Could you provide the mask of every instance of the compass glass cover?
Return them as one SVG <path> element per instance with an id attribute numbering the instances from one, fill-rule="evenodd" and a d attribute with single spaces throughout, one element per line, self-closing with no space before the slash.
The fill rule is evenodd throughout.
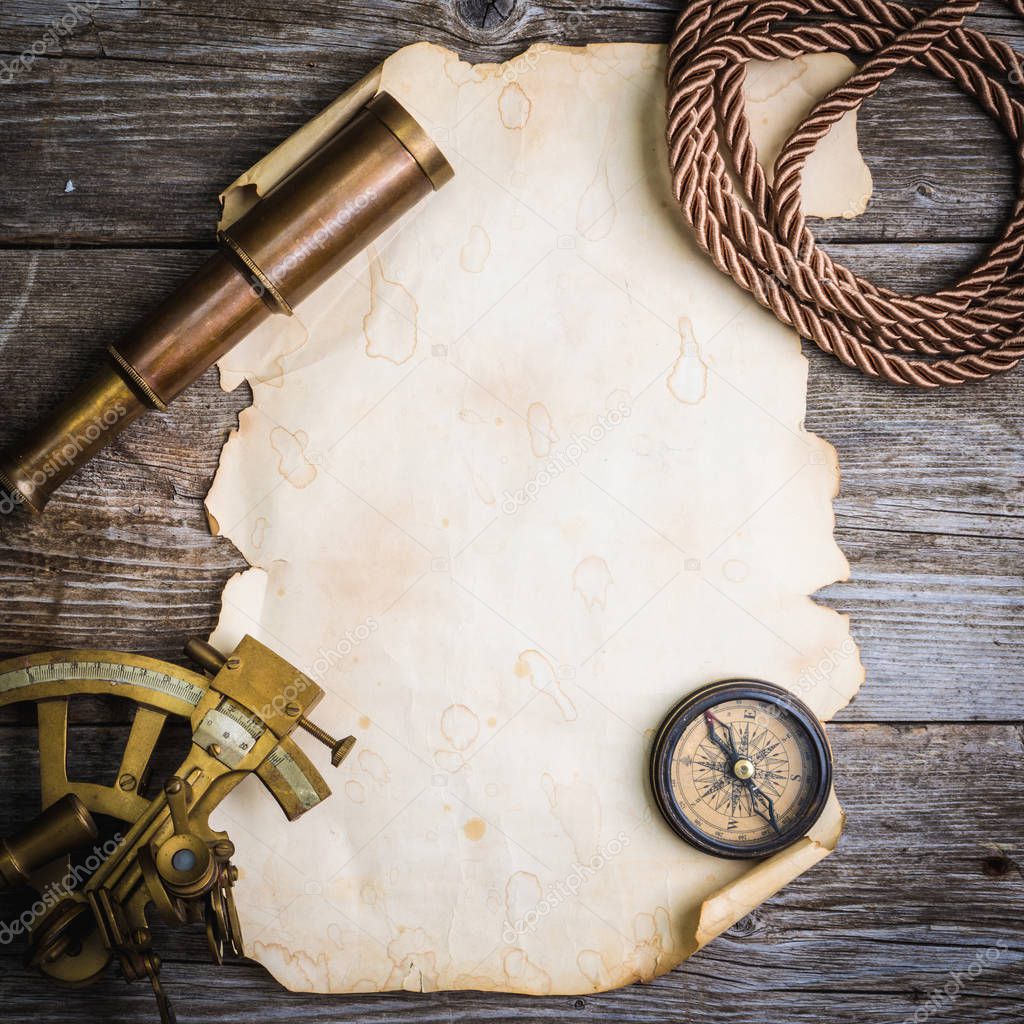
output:
<path id="1" fill-rule="evenodd" d="M 788 692 L 771 684 L 752 681 L 728 681 L 703 689 L 679 704 L 667 718 L 655 740 L 651 766 L 653 793 L 666 821 L 684 840 L 717 856 L 744 858 L 765 856 L 789 846 L 808 832 L 823 811 L 831 786 L 831 757 L 824 729 L 811 710 Z"/>

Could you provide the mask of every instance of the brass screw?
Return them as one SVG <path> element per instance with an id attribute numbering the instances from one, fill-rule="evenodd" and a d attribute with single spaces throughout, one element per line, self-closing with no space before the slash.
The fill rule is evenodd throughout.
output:
<path id="1" fill-rule="evenodd" d="M 733 767 L 733 771 L 736 777 L 742 780 L 748 780 L 754 776 L 755 772 L 755 765 L 748 759 L 744 758 L 737 761 Z"/>
<path id="2" fill-rule="evenodd" d="M 119 778 L 119 786 L 123 791 L 128 792 L 134 791 L 137 785 L 137 780 L 132 774 L 125 774 Z"/>
<path id="3" fill-rule="evenodd" d="M 224 860 L 228 860 L 235 854 L 235 848 L 234 844 L 227 840 L 223 840 L 216 843 L 213 848 L 213 853 L 219 859 Z"/>
<path id="4" fill-rule="evenodd" d="M 302 709 L 301 709 L 300 705 L 294 702 L 289 702 L 285 708 L 285 713 L 290 717 L 296 717 L 300 715 Z"/>
<path id="5" fill-rule="evenodd" d="M 151 934 L 149 928 L 141 928 L 134 931 L 131 935 L 133 943 L 139 946 L 147 946 L 151 940 Z"/>
<path id="6" fill-rule="evenodd" d="M 226 667 L 230 670 L 235 670 L 239 668 L 241 663 L 239 658 L 235 657 L 230 657 L 225 663 Z"/>
<path id="7" fill-rule="evenodd" d="M 299 719 L 298 725 L 319 741 L 331 749 L 332 755 L 331 759 L 333 767 L 338 767 L 348 757 L 356 743 L 355 736 L 349 736 L 341 740 L 336 740 L 325 731 L 314 723 L 303 717 Z"/>
<path id="8" fill-rule="evenodd" d="M 207 747 L 207 752 L 212 756 L 216 758 L 219 757 L 222 752 L 222 749 L 220 745 L 216 743 L 212 743 Z"/>

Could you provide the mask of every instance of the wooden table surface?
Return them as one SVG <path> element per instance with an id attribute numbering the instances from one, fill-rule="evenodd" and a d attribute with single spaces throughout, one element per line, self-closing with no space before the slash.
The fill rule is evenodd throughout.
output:
<path id="1" fill-rule="evenodd" d="M 409 1021 L 611 1021 L 764 1024 L 1021 1021 L 1024 1017 L 1024 636 L 1024 461 L 1022 435 L 1023 370 L 989 383 L 938 394 L 910 393 L 867 381 L 811 350 L 808 426 L 838 447 L 844 482 L 836 506 L 838 542 L 852 562 L 852 580 L 823 592 L 821 600 L 850 615 L 868 673 L 864 689 L 831 727 L 848 828 L 838 851 L 673 973 L 652 984 L 594 997 L 537 999 L 471 993 L 337 997 L 290 996 L 252 962 L 213 968 L 200 935 L 160 937 L 166 980 L 183 1021 Z M 31 49 L 53 18 L 71 14 L 76 25 L 9 82 L 0 63 L 0 445 L 8 443 L 100 358 L 101 349 L 199 264 L 213 247 L 217 191 L 396 48 L 425 38 L 448 45 L 472 61 L 506 59 L 533 42 L 666 41 L 677 4 L 664 0 L 496 0 L 298 0 L 100 0 L 67 5 L 39 0 L 0 0 L 0 62 Z M 0 521 L 0 656 L 71 645 L 119 648 L 179 661 L 183 640 L 212 629 L 223 583 L 245 564 L 229 542 L 209 535 L 202 505 L 227 432 L 251 398 L 246 388 L 224 396 L 212 371 L 170 411 L 136 426 L 66 488 L 42 520 L 11 516 Z M 964 96 L 923 74 L 906 74 L 888 83 L 860 114 L 860 138 L 876 184 L 870 210 L 858 220 L 814 225 L 833 255 L 901 290 L 935 288 L 969 267 L 1002 228 L 1016 190 L 1014 156 L 996 128 Z M 0 1007 L 12 1021 L 148 1021 L 156 1015 L 148 988 L 111 979 L 85 992 L 59 994 L 21 967 L 17 943 L 0 946 Z M 34 715 L 21 707 L 0 714 L 0 835 L 32 816 L 35 796 Z M 124 731 L 123 710 L 90 705 L 72 728 L 86 772 Z M 1024 50 L 1024 23 L 993 1 L 972 23 Z M 0 900 L 0 921 L 21 905 Z"/>

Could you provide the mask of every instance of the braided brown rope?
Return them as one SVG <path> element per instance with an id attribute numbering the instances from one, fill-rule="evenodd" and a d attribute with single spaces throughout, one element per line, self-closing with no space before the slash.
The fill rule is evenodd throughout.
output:
<path id="1" fill-rule="evenodd" d="M 668 142 L 675 195 L 701 246 L 719 267 L 785 323 L 849 366 L 895 383 L 930 388 L 982 379 L 1012 369 L 1024 356 L 1024 108 L 1005 88 L 1021 81 L 1021 59 L 1010 47 L 962 25 L 980 0 L 951 0 L 930 13 L 884 0 L 691 0 L 679 18 L 668 59 Z M 874 93 L 885 79 L 907 64 L 926 69 L 973 97 L 1013 141 L 1021 170 L 1017 202 L 1004 233 L 982 262 L 953 286 L 931 295 L 904 295 L 876 285 L 831 260 L 817 245 L 801 211 L 799 193 L 805 160 L 832 125 Z M 785 144 L 775 164 L 774 184 L 770 187 L 756 157 L 743 107 L 742 87 L 747 60 L 789 58 L 825 51 L 849 52 L 866 58 L 854 74 L 817 104 Z M 734 190 L 719 148 L 724 144 L 746 197 L 745 207 Z M 1012 0 L 1011 7 L 1021 15 L 1023 0 Z M 792 21 L 810 16 L 812 23 Z"/>

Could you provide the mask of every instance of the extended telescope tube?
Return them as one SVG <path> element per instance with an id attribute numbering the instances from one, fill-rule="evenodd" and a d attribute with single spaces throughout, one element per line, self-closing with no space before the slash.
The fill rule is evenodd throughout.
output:
<path id="1" fill-rule="evenodd" d="M 61 857 L 97 839 L 99 831 L 90 813 L 78 797 L 70 794 L 53 804 L 16 836 L 0 840 L 0 891 L 6 891 L 30 883 L 35 872 Z"/>
<path id="2" fill-rule="evenodd" d="M 292 315 L 293 308 L 435 189 L 450 181 L 454 173 L 444 155 L 406 110 L 388 94 L 380 93 L 328 142 L 248 212 L 219 235 L 220 250 L 122 342 L 108 348 L 112 363 L 84 384 L 0 462 L 0 486 L 37 513 L 42 511 L 54 491 L 147 409 L 162 410 L 258 326 L 274 314 Z"/>

